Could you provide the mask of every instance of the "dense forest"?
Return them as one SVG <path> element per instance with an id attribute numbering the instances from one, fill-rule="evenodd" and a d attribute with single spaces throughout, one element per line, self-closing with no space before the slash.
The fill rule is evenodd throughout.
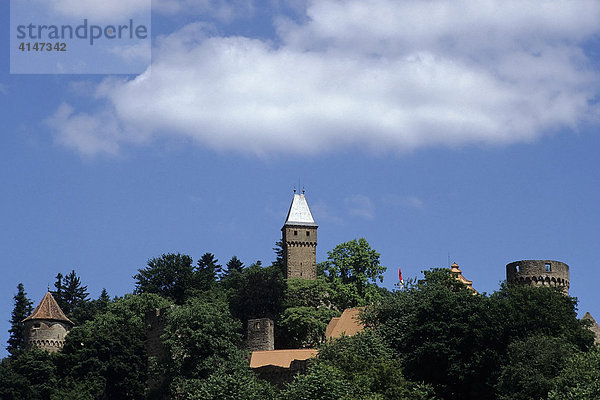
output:
<path id="1" fill-rule="evenodd" d="M 600 399 L 600 350 L 593 345 L 594 335 L 576 315 L 577 300 L 549 287 L 522 287 L 503 284 L 492 294 L 476 294 L 453 277 L 446 268 L 424 270 L 422 279 L 408 281 L 391 291 L 377 286 L 386 268 L 379 263 L 379 255 L 363 238 L 338 245 L 318 267 L 317 280 L 284 279 L 281 243 L 276 244 L 276 260 L 266 267 L 259 262 L 246 266 L 235 255 L 223 267 L 211 252 L 203 255 L 195 262 L 189 255 L 168 254 L 152 259 L 133 276 L 135 287 L 133 293 L 111 299 L 105 289 L 98 299 L 92 299 L 75 271 L 57 275 L 52 294 L 66 314 L 76 325 L 67 336 L 63 351 L 52 354 L 37 350 L 25 350 L 22 321 L 33 309 L 22 284 L 17 287 L 7 350 L 11 354 L 0 362 L 0 399 L 82 399 L 135 399 L 158 398 L 184 399 L 331 400 L 339 399 L 476 400 Z M 251 371 L 243 344 L 247 319 L 271 317 L 275 322 L 277 348 L 318 347 L 318 356 L 310 361 L 307 371 L 280 388 L 260 379 Z M 145 311 L 171 306 L 162 339 L 167 356 L 159 361 L 146 353 Z M 325 341 L 325 327 L 332 317 L 339 316 L 346 307 L 366 306 L 361 317 L 367 329 L 354 336 Z M 150 391 L 149 380 L 164 377 L 161 386 Z"/>

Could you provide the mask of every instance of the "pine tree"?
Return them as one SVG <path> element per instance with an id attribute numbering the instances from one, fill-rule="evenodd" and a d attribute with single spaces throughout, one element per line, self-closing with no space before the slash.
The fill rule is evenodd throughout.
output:
<path id="1" fill-rule="evenodd" d="M 73 269 L 64 279 L 63 284 L 63 301 L 65 306 L 63 309 L 64 313 L 71 314 L 77 308 L 81 306 L 88 301 L 88 297 L 87 286 L 82 285 L 80 279 Z"/>
<path id="2" fill-rule="evenodd" d="M 240 260 L 234 255 L 227 263 L 226 265 L 227 269 L 225 273 L 225 275 L 230 275 L 233 271 L 242 272 L 244 268 L 244 265 L 241 260 Z"/>
<path id="3" fill-rule="evenodd" d="M 222 270 L 222 266 L 218 264 L 218 260 L 215 258 L 214 254 L 207 252 L 200 259 L 197 263 L 198 267 L 196 270 L 196 276 L 197 288 L 206 290 L 212 286 L 216 281 L 217 277 L 221 274 Z"/>
<path id="4" fill-rule="evenodd" d="M 62 273 L 58 273 L 56 277 L 55 276 L 56 281 L 54 284 L 55 290 L 51 292 L 54 298 L 57 302 L 60 307 L 64 310 L 64 305 L 65 307 L 63 296 L 63 277 Z"/>
<path id="5" fill-rule="evenodd" d="M 14 298 L 14 308 L 11 315 L 11 327 L 9 331 L 10 336 L 7 342 L 8 343 L 7 350 L 12 355 L 25 348 L 25 329 L 23 321 L 26 317 L 30 315 L 32 311 L 32 302 L 28 299 L 22 283 L 19 283 L 17 287 L 18 291 Z"/>
<path id="6" fill-rule="evenodd" d="M 107 288 L 103 288 L 101 293 L 99 297 L 95 302 L 96 306 L 96 311 L 97 313 L 101 313 L 105 311 L 107 307 L 110 302 L 110 297 L 106 289 Z"/>

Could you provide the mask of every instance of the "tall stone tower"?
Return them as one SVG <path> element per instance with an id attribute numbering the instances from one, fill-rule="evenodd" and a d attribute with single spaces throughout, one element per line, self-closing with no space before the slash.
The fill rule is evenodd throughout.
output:
<path id="1" fill-rule="evenodd" d="M 74 324 L 63 312 L 50 292 L 47 292 L 42 299 L 31 315 L 24 319 L 26 348 L 30 349 L 34 347 L 50 352 L 55 352 L 60 350 L 64 346 L 65 338 L 68 333 Z"/>
<path id="2" fill-rule="evenodd" d="M 317 225 L 314 220 L 303 191 L 301 194 L 295 193 L 285 222 L 282 228 L 282 238 L 286 271 L 286 278 L 316 279 L 316 265 Z"/>
<path id="3" fill-rule="evenodd" d="M 550 286 L 561 287 L 565 294 L 568 294 L 570 284 L 569 281 L 569 266 L 562 262 L 551 260 L 522 260 L 509 263 L 506 267 L 507 282 L 515 284 L 539 286 Z"/>

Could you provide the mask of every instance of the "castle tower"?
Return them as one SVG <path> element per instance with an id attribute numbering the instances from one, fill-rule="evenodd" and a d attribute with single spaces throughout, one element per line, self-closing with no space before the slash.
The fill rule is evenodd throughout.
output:
<path id="1" fill-rule="evenodd" d="M 23 320 L 25 327 L 25 337 L 26 347 L 29 349 L 36 347 L 48 352 L 55 352 L 60 350 L 64 346 L 65 338 L 69 331 L 75 324 L 67 318 L 50 292 L 47 292 L 42 299 L 31 315 Z"/>
<path id="2" fill-rule="evenodd" d="M 316 279 L 316 261 L 317 229 L 318 227 L 313 218 L 304 194 L 295 193 L 285 222 L 282 228 L 282 242 L 283 244 L 286 278 L 293 278 Z"/>
<path id="3" fill-rule="evenodd" d="M 541 286 L 549 286 L 562 287 L 564 293 L 568 295 L 569 285 L 569 266 L 562 262 L 551 260 L 523 260 L 510 263 L 506 265 L 506 270 L 507 282 L 515 284 Z"/>
<path id="4" fill-rule="evenodd" d="M 461 270 L 460 271 L 459 265 L 454 262 L 451 266 L 450 268 L 450 272 L 453 277 L 457 280 L 463 283 L 471 290 L 476 294 L 478 292 L 473 288 L 472 284 L 472 281 L 469 280 L 464 277 Z"/>
<path id="5" fill-rule="evenodd" d="M 263 318 L 259 319 L 248 319 L 246 348 L 250 351 L 265 351 L 274 350 L 274 324 L 272 320 L 268 318 Z"/>

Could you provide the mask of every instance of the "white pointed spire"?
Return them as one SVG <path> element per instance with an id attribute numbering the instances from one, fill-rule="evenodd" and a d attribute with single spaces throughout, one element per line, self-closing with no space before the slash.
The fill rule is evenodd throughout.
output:
<path id="1" fill-rule="evenodd" d="M 304 193 L 295 193 L 285 222 L 284 226 L 294 225 L 305 226 L 317 226 L 314 220 L 309 207 L 306 199 Z"/>

